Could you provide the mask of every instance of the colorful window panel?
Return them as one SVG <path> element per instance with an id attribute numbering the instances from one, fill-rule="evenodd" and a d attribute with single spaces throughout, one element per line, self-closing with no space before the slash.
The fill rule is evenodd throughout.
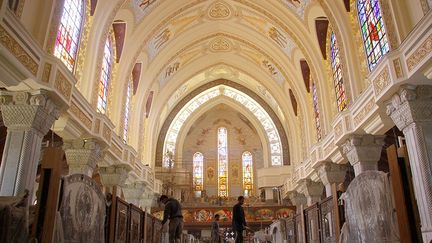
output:
<path id="1" fill-rule="evenodd" d="M 125 104 L 124 120 L 123 129 L 123 139 L 126 144 L 127 141 L 128 133 L 129 119 L 131 104 L 132 93 L 133 93 L 132 81 L 129 81 L 128 83 L 127 90 L 127 94 Z"/>
<path id="2" fill-rule="evenodd" d="M 345 94 L 345 90 L 343 80 L 342 67 L 339 52 L 339 48 L 337 42 L 336 37 L 334 32 L 331 33 L 330 42 L 330 54 L 331 60 L 330 58 L 331 63 L 333 78 L 335 91 L 336 93 L 336 97 L 338 109 L 339 111 L 343 111 L 347 106 L 347 103 Z"/>
<path id="3" fill-rule="evenodd" d="M 358 15 L 365 49 L 368 61 L 369 69 L 370 71 L 376 66 L 379 61 L 389 50 L 389 46 L 384 25 L 380 7 L 378 0 L 358 0 L 357 5 Z"/>
<path id="4" fill-rule="evenodd" d="M 98 112 L 105 114 L 107 106 L 108 98 L 109 84 L 111 76 L 111 72 L 113 57 L 113 51 L 111 39 L 108 37 L 105 44 L 104 50 L 104 54 L 102 64 L 102 68 L 99 86 L 98 100 L 97 107 Z"/>
<path id="5" fill-rule="evenodd" d="M 320 141 L 321 139 L 321 132 L 320 119 L 320 115 L 318 97 L 317 90 L 315 81 L 313 81 L 312 84 L 312 90 L 313 106 L 314 112 L 315 124 L 317 135 L 317 140 Z"/>
<path id="6" fill-rule="evenodd" d="M 243 182 L 244 196 L 251 196 L 251 194 L 253 190 L 253 161 L 251 152 L 245 151 L 242 156 L 243 170 Z"/>
<path id="7" fill-rule="evenodd" d="M 204 158 L 202 153 L 198 152 L 194 154 L 193 159 L 193 184 L 195 193 L 197 196 L 201 195 L 201 191 L 203 190 L 203 160 Z"/>
<path id="8" fill-rule="evenodd" d="M 218 129 L 218 196 L 223 197 L 228 197 L 228 153 L 227 138 L 228 134 L 227 133 L 227 129 L 223 127 L 222 127 Z"/>
<path id="9" fill-rule="evenodd" d="M 82 26 L 84 9 L 82 0 L 64 0 L 63 10 L 57 34 L 54 51 L 54 56 L 58 57 L 66 66 L 70 71 L 74 70 L 79 44 L 80 35 Z"/>

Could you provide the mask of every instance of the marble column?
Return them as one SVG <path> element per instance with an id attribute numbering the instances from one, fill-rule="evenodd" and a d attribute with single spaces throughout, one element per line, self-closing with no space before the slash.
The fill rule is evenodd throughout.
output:
<path id="1" fill-rule="evenodd" d="M 68 166 L 69 166 L 69 175 L 74 174 L 84 174 L 90 177 L 92 177 L 93 172 L 98 162 L 101 158 L 101 149 L 98 141 L 94 139 L 77 139 L 71 140 L 64 141 L 63 149 L 64 149 Z"/>
<path id="2" fill-rule="evenodd" d="M 101 181 L 103 185 L 107 188 L 109 192 L 113 193 L 113 189 L 114 189 L 118 187 L 124 187 L 125 183 L 126 180 L 131 169 L 129 165 L 121 164 L 115 164 L 117 165 L 112 165 L 108 167 L 99 167 L 99 173 L 101 177 Z M 121 194 L 116 194 L 119 195 Z"/>
<path id="3" fill-rule="evenodd" d="M 302 179 L 299 183 L 299 192 L 302 193 L 306 196 L 307 201 L 307 205 L 310 206 L 315 203 L 320 201 L 323 190 L 323 184 L 320 182 L 315 182 L 309 179 Z"/>
<path id="4" fill-rule="evenodd" d="M 320 178 L 322 183 L 324 184 L 326 192 L 326 196 L 329 197 L 332 195 L 332 184 L 336 184 L 343 183 L 345 179 L 346 171 L 346 166 L 333 163 L 330 161 L 320 161 L 315 168 Z"/>
<path id="5" fill-rule="evenodd" d="M 415 195 L 420 216 L 423 242 L 428 242 L 432 241 L 432 86 L 403 86 L 399 92 L 392 97 L 387 106 L 387 113 L 392 119 L 397 127 L 404 133 L 410 162 Z"/>
<path id="6" fill-rule="evenodd" d="M 127 184 L 122 188 L 126 201 L 135 205 L 136 206 L 140 206 L 140 201 L 145 191 L 145 186 L 146 186 L 144 182 L 133 182 L 135 183 Z"/>
<path id="7" fill-rule="evenodd" d="M 368 170 L 378 170 L 378 162 L 380 159 L 382 148 L 384 144 L 384 136 L 376 136 L 368 134 L 363 135 L 352 135 L 343 145 L 343 152 L 347 157 L 350 163 L 354 167 L 355 176 L 357 176 L 361 173 Z"/>
<path id="8" fill-rule="evenodd" d="M 0 91 L 0 102 L 4 125 L 7 127 L 7 133 L 0 171 L 0 196 L 16 196 L 23 193 L 27 189 L 32 196 L 33 187 L 35 183 L 36 172 L 40 157 L 42 139 L 47 133 L 54 122 L 59 116 L 59 112 L 56 106 L 48 96 L 46 90 L 35 90 L 37 91 L 20 92 Z"/>

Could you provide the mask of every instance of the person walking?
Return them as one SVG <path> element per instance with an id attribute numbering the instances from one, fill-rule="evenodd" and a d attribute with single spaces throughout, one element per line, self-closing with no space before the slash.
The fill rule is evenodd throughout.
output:
<path id="1" fill-rule="evenodd" d="M 181 236 L 183 229 L 183 218 L 181 210 L 181 205 L 178 200 L 169 197 L 165 195 L 161 195 L 159 199 L 159 202 L 163 203 L 165 206 L 164 210 L 164 214 L 162 222 L 162 225 L 164 225 L 168 219 L 170 220 L 169 225 L 169 243 L 180 243 L 181 241 Z"/>
<path id="2" fill-rule="evenodd" d="M 219 214 L 215 214 L 214 216 L 214 220 L 212 224 L 211 231 L 211 235 L 212 243 L 220 243 L 221 238 L 220 236 L 221 232 L 220 234 L 219 222 L 220 216 Z"/>
<path id="3" fill-rule="evenodd" d="M 244 203 L 244 197 L 239 195 L 238 199 L 238 203 L 234 205 L 233 209 L 232 222 L 233 230 L 235 234 L 235 242 L 238 243 L 243 243 L 243 230 L 248 228 L 247 227 L 247 226 L 245 218 L 245 214 L 242 206 Z"/>

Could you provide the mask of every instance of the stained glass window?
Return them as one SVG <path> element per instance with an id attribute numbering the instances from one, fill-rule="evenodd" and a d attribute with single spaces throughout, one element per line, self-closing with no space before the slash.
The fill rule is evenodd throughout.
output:
<path id="1" fill-rule="evenodd" d="M 64 0 L 63 10 L 60 22 L 57 33 L 54 51 L 54 56 L 58 57 L 66 66 L 70 71 L 74 70 L 77 53 L 78 51 L 80 35 L 82 26 L 84 9 L 82 0 Z"/>
<path id="2" fill-rule="evenodd" d="M 128 83 L 126 96 L 125 107 L 124 117 L 123 132 L 123 139 L 126 144 L 127 141 L 128 133 L 129 119 L 131 104 L 132 93 L 133 93 L 132 81 L 129 81 Z"/>
<path id="3" fill-rule="evenodd" d="M 203 189 L 203 160 L 204 158 L 202 153 L 198 152 L 193 155 L 193 181 L 194 189 L 196 197 L 200 197 Z"/>
<path id="4" fill-rule="evenodd" d="M 317 140 L 320 141 L 322 136 L 321 133 L 320 118 L 320 114 L 318 102 L 318 97 L 316 85 L 315 81 L 312 81 L 312 90 L 313 106 L 314 112 L 315 124 L 317 135 Z"/>
<path id="5" fill-rule="evenodd" d="M 111 71 L 113 59 L 113 53 L 112 42 L 110 37 L 108 37 L 105 43 L 104 50 L 104 54 L 102 63 L 102 67 L 100 80 L 99 85 L 98 99 L 97 108 L 98 112 L 105 114 L 106 111 L 108 98 L 109 84 L 111 76 Z"/>
<path id="6" fill-rule="evenodd" d="M 389 46 L 384 25 L 380 7 L 378 0 L 358 0 L 357 5 L 358 15 L 365 49 L 368 61 L 369 69 L 372 70 L 376 66 L 379 61 L 389 50 Z"/>
<path id="7" fill-rule="evenodd" d="M 336 37 L 334 32 L 331 33 L 330 42 L 330 58 L 332 70 L 334 85 L 335 90 L 336 94 L 336 98 L 339 112 L 340 111 L 342 111 L 346 108 L 347 104 L 345 93 L 345 90 L 343 80 L 342 67 L 339 52 L 339 48 L 337 42 Z"/>
<path id="8" fill-rule="evenodd" d="M 222 127 L 218 129 L 218 196 L 223 197 L 228 197 L 228 154 L 227 129 L 223 127 Z"/>
<path id="9" fill-rule="evenodd" d="M 243 170 L 243 182 L 244 196 L 251 196 L 252 191 L 253 189 L 253 164 L 252 155 L 250 152 L 246 151 L 245 151 L 242 156 Z"/>

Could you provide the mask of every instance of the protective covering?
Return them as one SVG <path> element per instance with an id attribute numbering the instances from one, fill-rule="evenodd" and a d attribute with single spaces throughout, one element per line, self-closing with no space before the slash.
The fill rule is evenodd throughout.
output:
<path id="1" fill-rule="evenodd" d="M 26 191 L 26 194 L 22 196 L 12 197 L 0 197 L 0 243 L 19 242 L 28 242 L 29 232 L 28 233 L 29 223 L 29 218 L 28 195 L 28 191 Z"/>
<path id="2" fill-rule="evenodd" d="M 392 194 L 387 174 L 379 171 L 366 171 L 357 176 L 351 183 L 345 193 L 341 197 L 345 204 L 346 221 L 342 229 L 342 234 L 340 240 L 341 243 L 347 243 L 382 242 L 399 242 L 398 231 L 396 227 L 396 219 L 393 211 Z"/>

